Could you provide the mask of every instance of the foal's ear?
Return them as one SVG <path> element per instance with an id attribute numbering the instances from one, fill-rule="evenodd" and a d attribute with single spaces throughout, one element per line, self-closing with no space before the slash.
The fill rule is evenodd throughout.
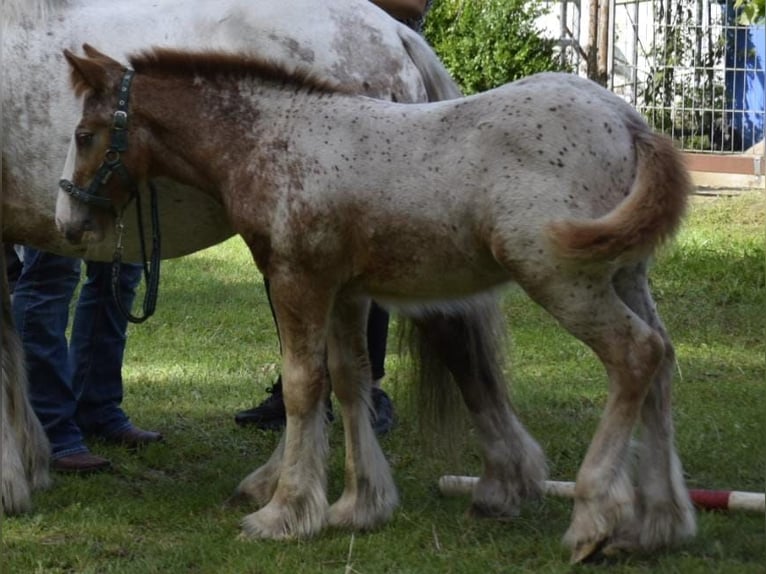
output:
<path id="1" fill-rule="evenodd" d="M 88 91 L 102 92 L 107 89 L 109 82 L 109 74 L 104 62 L 97 59 L 87 58 L 81 58 L 66 49 L 63 52 L 66 59 L 70 66 L 71 75 L 70 76 L 72 86 L 78 96 Z"/>
<path id="2" fill-rule="evenodd" d="M 87 43 L 84 43 L 82 46 L 84 52 L 89 58 L 103 61 L 106 64 L 120 68 L 124 68 L 122 64 L 106 55 Z"/>

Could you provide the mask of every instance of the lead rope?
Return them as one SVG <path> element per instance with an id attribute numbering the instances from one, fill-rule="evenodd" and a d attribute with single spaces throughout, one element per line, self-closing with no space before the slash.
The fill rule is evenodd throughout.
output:
<path id="1" fill-rule="evenodd" d="M 160 275 L 161 249 L 161 235 L 159 221 L 157 191 L 155 185 L 149 181 L 152 234 L 152 242 L 151 265 L 147 260 L 140 192 L 136 191 L 135 195 L 137 216 L 138 232 L 140 243 L 144 278 L 146 285 L 142 316 L 134 316 L 129 309 L 126 309 L 122 301 L 120 282 L 120 273 L 122 261 L 124 224 L 121 211 L 116 220 L 117 240 L 113 257 L 111 281 L 113 297 L 121 314 L 130 322 L 135 324 L 142 323 L 155 313 L 157 301 Z"/>

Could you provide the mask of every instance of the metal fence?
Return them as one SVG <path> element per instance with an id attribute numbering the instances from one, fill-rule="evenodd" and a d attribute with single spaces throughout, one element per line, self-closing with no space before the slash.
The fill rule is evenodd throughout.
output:
<path id="1" fill-rule="evenodd" d="M 555 37 L 559 44 L 561 61 L 573 70 L 602 82 L 638 109 L 655 129 L 668 134 L 685 153 L 688 167 L 694 171 L 739 174 L 742 185 L 764 185 L 766 181 L 766 150 L 764 144 L 764 130 L 766 122 L 766 26 L 740 25 L 731 0 L 547 0 L 549 13 L 540 23 L 545 34 Z"/>
<path id="2" fill-rule="evenodd" d="M 703 153 L 753 153 L 763 157 L 764 122 L 764 79 L 766 75 L 766 36 L 763 26 L 743 26 L 738 24 L 731 0 L 613 0 L 610 21 L 611 34 L 609 87 L 636 107 L 656 129 L 668 133 L 685 151 Z"/>

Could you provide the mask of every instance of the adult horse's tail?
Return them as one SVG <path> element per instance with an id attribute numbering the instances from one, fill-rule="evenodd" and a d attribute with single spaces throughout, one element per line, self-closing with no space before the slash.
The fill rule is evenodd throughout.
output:
<path id="1" fill-rule="evenodd" d="M 486 335 L 496 330 L 497 304 L 487 299 L 488 306 L 483 308 L 484 303 L 467 306 L 457 306 L 448 314 L 430 312 L 408 322 L 416 329 L 408 329 L 405 333 L 406 344 L 415 359 L 417 387 L 413 397 L 417 404 L 418 419 L 423 430 L 432 436 L 439 437 L 444 444 L 449 444 L 450 439 L 461 425 L 455 424 L 463 415 L 460 396 L 451 382 L 451 371 L 480 369 L 478 362 L 491 364 L 490 371 L 497 365 L 494 338 Z M 422 36 L 406 26 L 400 24 L 398 33 L 405 50 L 420 74 L 430 103 L 462 97 L 460 89 L 442 63 Z M 449 352 L 458 341 L 460 346 L 456 354 Z M 456 360 L 459 355 L 463 360 Z"/>
<path id="2" fill-rule="evenodd" d="M 505 332 L 505 326 L 497 298 L 493 293 L 472 299 L 469 303 L 459 303 L 447 310 L 434 310 L 410 319 L 416 329 L 408 334 L 407 343 L 415 363 L 417 387 L 414 397 L 422 433 L 435 436 L 449 444 L 455 439 L 454 432 L 462 432 L 461 422 L 466 412 L 463 403 L 472 411 L 471 396 L 476 393 L 506 394 L 506 386 L 503 373 Z"/>
<path id="3" fill-rule="evenodd" d="M 504 323 L 496 295 L 488 294 L 459 305 L 447 313 L 431 312 L 414 320 L 418 333 L 415 350 L 419 362 L 418 413 L 423 431 L 437 436 L 436 443 L 440 447 L 458 445 L 455 429 L 462 430 L 463 426 L 455 423 L 463 417 L 465 410 L 454 397 L 455 382 L 473 423 L 483 459 L 483 472 L 473 492 L 471 513 L 481 516 L 504 517 L 516 516 L 522 499 L 540 496 L 547 474 L 547 467 L 543 451 L 519 421 L 508 397 L 508 389 L 503 370 L 504 358 Z"/>
<path id="4" fill-rule="evenodd" d="M 664 241 L 670 238 L 676 232 L 685 213 L 689 194 L 692 188 L 692 184 L 680 154 L 666 136 L 653 133 L 643 121 L 631 116 L 626 123 L 633 137 L 637 155 L 637 170 L 635 180 L 628 196 L 613 210 L 600 218 L 589 220 L 567 220 L 555 222 L 548 228 L 548 234 L 556 250 L 564 257 L 576 259 L 611 260 L 619 257 L 631 260 L 646 258 Z"/>
<path id="5" fill-rule="evenodd" d="M 31 506 L 31 491 L 47 487 L 50 483 L 48 472 L 49 446 L 43 430 L 29 403 L 26 394 L 26 372 L 22 347 L 14 328 L 11 316 L 9 291 L 5 271 L 4 255 L 0 254 L 0 262 L 2 273 L 0 294 L 2 307 L 0 331 L 0 437 L 0 494 L 2 511 L 11 514 L 27 511 Z"/>
<path id="6" fill-rule="evenodd" d="M 421 36 L 402 24 L 399 28 L 399 35 L 405 49 L 413 63 L 420 73 L 425 86 L 429 102 L 433 102 L 458 98 L 462 96 L 460 89 L 431 48 Z"/>

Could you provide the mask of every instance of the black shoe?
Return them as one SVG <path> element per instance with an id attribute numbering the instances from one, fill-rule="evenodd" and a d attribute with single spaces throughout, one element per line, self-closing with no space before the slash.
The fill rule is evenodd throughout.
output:
<path id="1" fill-rule="evenodd" d="M 267 389 L 270 396 L 258 405 L 250 409 L 239 412 L 235 415 L 235 422 L 241 426 L 253 425 L 263 430 L 281 430 L 286 424 L 286 413 L 284 404 L 282 383 L 280 375 L 275 384 Z M 332 410 L 332 405 L 328 397 L 327 406 L 327 420 L 331 422 L 335 419 Z"/>
<path id="2" fill-rule="evenodd" d="M 252 425 L 264 430 L 279 430 L 286 425 L 286 414 L 284 405 L 282 384 L 280 375 L 275 384 L 265 390 L 271 395 L 258 405 L 250 409 L 239 412 L 235 415 L 235 423 L 241 426 Z"/>
<path id="3" fill-rule="evenodd" d="M 394 425 L 394 410 L 392 402 L 388 395 L 381 389 L 374 386 L 371 390 L 372 405 L 373 409 L 372 416 L 372 426 L 376 434 L 383 435 L 390 431 Z"/>

